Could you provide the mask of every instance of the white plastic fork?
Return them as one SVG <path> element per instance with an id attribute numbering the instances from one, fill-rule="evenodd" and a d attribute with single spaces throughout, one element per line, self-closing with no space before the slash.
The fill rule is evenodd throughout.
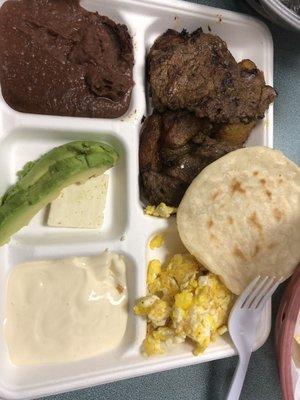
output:
<path id="1" fill-rule="evenodd" d="M 231 338 L 237 350 L 239 357 L 239 361 L 227 396 L 227 400 L 238 400 L 240 396 L 254 344 L 261 315 L 266 304 L 282 281 L 282 279 L 278 280 L 274 278 L 266 277 L 262 278 L 259 276 L 252 281 L 238 298 L 235 303 L 231 311 L 229 318 L 228 327 Z"/>

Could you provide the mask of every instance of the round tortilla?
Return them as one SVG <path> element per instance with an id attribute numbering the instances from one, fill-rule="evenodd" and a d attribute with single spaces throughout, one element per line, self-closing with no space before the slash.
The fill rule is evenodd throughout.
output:
<path id="1" fill-rule="evenodd" d="M 300 259 L 300 168 L 280 152 L 266 147 L 250 147 L 237 150 L 228 154 L 209 165 L 195 178 L 184 196 L 178 209 L 177 218 L 178 231 L 184 245 L 207 269 L 218 275 L 227 287 L 235 294 L 240 294 L 250 281 L 258 275 L 287 278 L 292 274 Z"/>

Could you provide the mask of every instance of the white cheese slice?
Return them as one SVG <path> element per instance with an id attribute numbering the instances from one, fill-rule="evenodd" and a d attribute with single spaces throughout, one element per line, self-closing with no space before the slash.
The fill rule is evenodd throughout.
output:
<path id="1" fill-rule="evenodd" d="M 106 201 L 106 197 L 108 185 L 108 175 L 104 174 L 99 176 L 91 178 L 82 184 L 73 184 L 63 189 L 58 198 L 51 203 L 48 219 L 48 225 L 54 227 L 85 228 L 95 229 L 101 227 L 103 223 L 103 215 Z"/>

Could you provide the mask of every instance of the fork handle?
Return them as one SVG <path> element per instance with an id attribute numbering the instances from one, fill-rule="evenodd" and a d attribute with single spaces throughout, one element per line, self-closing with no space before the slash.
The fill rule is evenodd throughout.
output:
<path id="1" fill-rule="evenodd" d="M 237 400 L 241 397 L 240 396 L 244 382 L 248 366 L 251 355 L 251 352 L 248 353 L 241 356 L 240 354 L 238 365 L 235 371 L 234 376 L 232 380 L 230 389 L 228 393 L 227 398 L 226 400 Z"/>

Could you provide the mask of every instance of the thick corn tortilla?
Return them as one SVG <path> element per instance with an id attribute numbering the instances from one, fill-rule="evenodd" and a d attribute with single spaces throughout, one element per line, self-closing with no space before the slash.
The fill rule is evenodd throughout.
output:
<path id="1" fill-rule="evenodd" d="M 300 168 L 284 156 L 281 152 L 264 147 L 250 147 L 231 152 L 208 166 L 196 177 L 188 189 L 178 209 L 177 218 L 178 229 L 182 242 L 190 252 L 209 270 L 220 276 L 225 285 L 235 294 L 240 294 L 250 281 L 257 275 L 289 278 L 300 259 Z"/>

